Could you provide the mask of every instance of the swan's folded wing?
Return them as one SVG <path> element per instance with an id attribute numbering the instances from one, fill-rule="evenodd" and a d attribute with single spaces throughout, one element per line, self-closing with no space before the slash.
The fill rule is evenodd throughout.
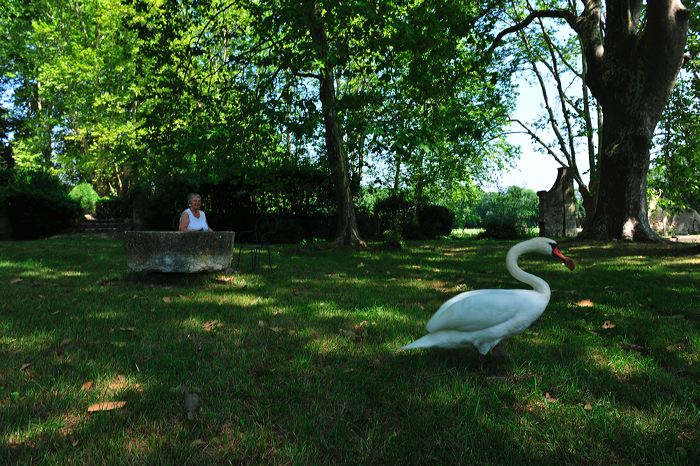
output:
<path id="1" fill-rule="evenodd" d="M 522 313 L 538 312 L 546 306 L 546 299 L 543 303 L 543 296 L 532 290 L 522 290 L 518 289 L 510 290 L 486 289 L 462 293 L 445 302 L 428 322 L 426 328 L 428 332 L 451 330 L 466 332 L 477 331 L 492 327 L 517 317 Z"/>

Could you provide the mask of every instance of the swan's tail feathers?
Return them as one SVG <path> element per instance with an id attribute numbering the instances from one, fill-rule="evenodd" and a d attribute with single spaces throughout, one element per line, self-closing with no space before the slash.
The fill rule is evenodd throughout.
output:
<path id="1" fill-rule="evenodd" d="M 406 345 L 401 348 L 404 350 L 408 350 L 424 348 L 428 348 L 434 346 L 433 335 L 429 334 L 411 343 Z"/>
<path id="2" fill-rule="evenodd" d="M 404 350 L 439 347 L 444 348 L 451 348 L 464 346 L 464 342 L 462 342 L 460 337 L 459 332 L 447 331 L 443 331 L 443 332 L 429 333 L 415 341 L 403 347 Z"/>

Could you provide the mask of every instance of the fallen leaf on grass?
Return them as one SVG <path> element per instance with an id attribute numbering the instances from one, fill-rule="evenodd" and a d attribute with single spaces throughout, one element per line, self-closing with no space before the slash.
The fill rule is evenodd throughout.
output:
<path id="1" fill-rule="evenodd" d="M 592 406 L 591 403 L 585 403 L 584 407 L 582 408 L 587 411 L 591 411 L 592 410 Z"/>
<path id="2" fill-rule="evenodd" d="M 164 303 L 168 303 L 168 304 L 172 302 L 172 298 L 170 297 L 163 297 L 162 300 Z"/>
<path id="3" fill-rule="evenodd" d="M 216 320 L 212 320 L 212 321 L 205 322 L 202 327 L 205 331 L 212 331 L 217 328 L 220 324 Z"/>
<path id="4" fill-rule="evenodd" d="M 120 327 L 120 330 L 123 331 L 134 332 L 136 329 L 137 328 L 132 326 L 130 327 Z"/>
<path id="5" fill-rule="evenodd" d="M 339 329 L 340 334 L 348 338 L 353 341 L 355 341 L 358 337 L 358 335 L 354 332 L 350 330 L 343 329 Z"/>
<path id="6" fill-rule="evenodd" d="M 283 328 L 279 327 L 270 327 L 270 330 L 275 333 L 279 333 L 283 331 Z"/>
<path id="7" fill-rule="evenodd" d="M 214 281 L 218 283 L 222 283 L 224 284 L 228 283 L 233 282 L 236 280 L 236 276 L 226 275 L 224 276 L 220 276 L 215 278 Z"/>
<path id="8" fill-rule="evenodd" d="M 357 268 L 362 268 L 366 265 L 362 262 L 360 262 L 357 266 Z"/>
<path id="9" fill-rule="evenodd" d="M 124 388 L 128 385 L 128 381 L 127 381 L 125 376 L 123 375 L 117 375 L 117 377 L 110 382 L 109 385 L 109 389 L 114 390 L 119 390 Z"/>
<path id="10" fill-rule="evenodd" d="M 27 363 L 23 364 L 20 368 L 21 371 L 25 371 L 27 369 L 31 366 L 31 363 Z"/>
<path id="11" fill-rule="evenodd" d="M 616 325 L 610 321 L 606 321 L 602 324 L 602 328 L 605 329 L 610 329 L 615 328 Z"/>
<path id="12" fill-rule="evenodd" d="M 16 284 L 22 281 L 22 279 L 18 277 L 15 277 L 9 280 L 10 284 Z"/>
<path id="13" fill-rule="evenodd" d="M 578 301 L 576 304 L 576 306 L 581 307 L 593 307 L 594 303 L 589 299 L 583 299 L 585 300 Z"/>
<path id="14" fill-rule="evenodd" d="M 545 394 L 545 401 L 548 403 L 553 403 L 557 402 L 557 398 L 554 397 L 547 392 Z"/>
<path id="15" fill-rule="evenodd" d="M 92 380 L 89 380 L 82 384 L 81 389 L 81 390 L 86 391 L 90 390 L 93 387 L 94 383 Z"/>
<path id="16" fill-rule="evenodd" d="M 107 411 L 124 408 L 126 401 L 117 401 L 115 402 L 103 402 L 94 404 L 88 407 L 87 412 L 91 412 Z"/>
<path id="17" fill-rule="evenodd" d="M 362 333 L 366 333 L 366 328 L 368 324 L 368 320 L 367 322 L 366 320 L 354 325 L 353 324 L 353 329 L 358 332 Z"/>

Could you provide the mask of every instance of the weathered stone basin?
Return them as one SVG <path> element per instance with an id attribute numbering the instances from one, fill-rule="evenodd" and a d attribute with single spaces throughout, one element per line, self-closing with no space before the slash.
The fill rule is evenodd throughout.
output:
<path id="1" fill-rule="evenodd" d="M 125 250 L 128 267 L 135 271 L 182 272 L 188 273 L 225 270 L 230 267 L 233 253 L 235 233 L 230 231 L 204 232 L 148 231 L 126 231 L 124 235 Z"/>

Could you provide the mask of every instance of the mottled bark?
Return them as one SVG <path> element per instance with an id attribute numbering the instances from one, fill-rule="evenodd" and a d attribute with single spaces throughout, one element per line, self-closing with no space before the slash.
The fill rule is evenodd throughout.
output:
<path id="1" fill-rule="evenodd" d="M 601 152 L 597 208 L 594 217 L 584 235 L 596 239 L 659 240 L 648 222 L 646 191 L 652 139 L 655 128 L 669 99 L 682 64 L 688 26 L 688 14 L 679 0 L 648 2 L 646 25 L 643 30 L 639 29 L 640 2 L 631 2 L 623 8 L 619 2 L 607 2 L 607 30 L 603 49 L 591 50 L 591 42 L 599 44 L 599 39 L 584 41 L 588 50 L 587 57 L 592 56 L 596 66 L 588 71 L 586 80 L 594 95 L 603 107 L 603 144 Z"/>

